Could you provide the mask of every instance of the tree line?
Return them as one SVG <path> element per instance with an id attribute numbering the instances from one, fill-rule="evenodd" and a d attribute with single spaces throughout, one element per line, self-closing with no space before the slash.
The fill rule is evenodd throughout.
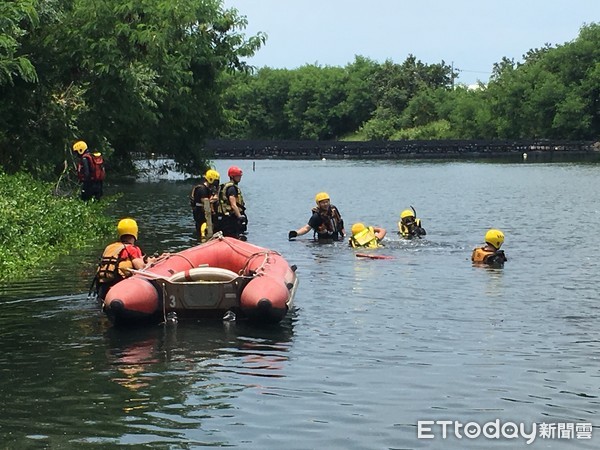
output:
<path id="1" fill-rule="evenodd" d="M 585 140 L 597 139 L 600 131 L 600 25 L 590 24 L 582 27 L 576 39 L 565 44 L 529 50 L 520 63 L 506 57 L 494 65 L 488 84 L 479 83 L 475 88 L 453 83 L 459 73 L 447 64 L 424 64 L 411 54 L 401 65 L 388 61 L 381 64 L 360 56 L 344 67 L 325 67 L 307 65 L 294 70 L 263 68 L 254 73 L 235 73 L 228 76 L 228 86 L 225 93 L 225 106 L 230 115 L 229 128 L 218 137 L 230 139 L 359 140 L 440 139 L 554 139 Z"/>
<path id="2" fill-rule="evenodd" d="M 306 65 L 296 69 L 250 68 L 246 61 L 266 43 L 266 34 L 244 35 L 247 20 L 233 8 L 225 9 L 222 0 L 0 0 L 0 164 L 8 174 L 23 170 L 51 178 L 70 157 L 70 145 L 77 139 L 85 139 L 91 147 L 101 149 L 113 167 L 128 170 L 133 154 L 153 152 L 173 156 L 178 163 L 197 172 L 205 163 L 203 144 L 206 138 L 307 140 L 486 139 L 597 139 L 599 130 L 600 50 L 600 25 L 584 25 L 573 42 L 529 50 L 520 63 L 506 57 L 494 65 L 490 81 L 473 90 L 455 83 L 458 73 L 446 63 L 426 64 L 410 54 L 403 63 L 379 62 L 360 56 L 344 67 Z"/>

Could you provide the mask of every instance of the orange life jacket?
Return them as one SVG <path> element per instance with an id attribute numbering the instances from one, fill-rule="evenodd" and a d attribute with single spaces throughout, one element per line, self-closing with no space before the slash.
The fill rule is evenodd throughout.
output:
<path id="1" fill-rule="evenodd" d="M 97 269 L 97 279 L 99 283 L 109 283 L 113 284 L 133 274 L 126 269 L 133 268 L 133 264 L 132 259 L 128 252 L 124 252 L 128 255 L 124 258 L 121 257 L 123 250 L 132 244 L 127 244 L 120 242 L 116 242 L 107 246 L 104 251 Z"/>
<path id="2" fill-rule="evenodd" d="M 472 262 L 481 263 L 485 263 L 487 258 L 488 257 L 494 254 L 496 252 L 489 250 L 487 250 L 483 247 L 478 247 L 473 250 L 472 257 Z"/>
<path id="3" fill-rule="evenodd" d="M 490 250 L 485 247 L 474 248 L 472 255 L 472 261 L 475 263 L 482 263 L 495 266 L 497 265 L 502 266 L 507 260 L 503 250 Z"/>

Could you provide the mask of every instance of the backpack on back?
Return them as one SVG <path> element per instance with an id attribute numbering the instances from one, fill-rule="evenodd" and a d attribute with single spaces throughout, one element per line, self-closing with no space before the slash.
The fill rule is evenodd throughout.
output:
<path id="1" fill-rule="evenodd" d="M 92 165 L 92 170 L 91 179 L 94 181 L 103 181 L 105 178 L 105 172 L 103 156 L 100 152 L 96 152 L 91 154 L 92 158 L 91 157 Z"/>
<path id="2" fill-rule="evenodd" d="M 90 181 L 103 181 L 105 178 L 105 172 L 103 156 L 100 152 L 96 152 L 92 153 L 85 153 L 81 158 L 88 158 L 90 165 Z M 77 169 L 77 173 L 79 181 L 84 181 L 85 179 L 82 162 L 79 162 Z"/>

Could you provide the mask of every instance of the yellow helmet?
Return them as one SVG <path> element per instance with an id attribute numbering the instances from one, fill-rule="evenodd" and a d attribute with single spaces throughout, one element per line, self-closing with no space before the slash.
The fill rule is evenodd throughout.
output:
<path id="1" fill-rule="evenodd" d="M 407 209 L 403 211 L 402 211 L 400 215 L 400 218 L 403 219 L 410 217 L 415 217 L 414 211 Z"/>
<path id="2" fill-rule="evenodd" d="M 356 223 L 352 225 L 351 231 L 353 236 L 361 232 L 366 229 L 366 226 L 362 223 Z"/>
<path id="3" fill-rule="evenodd" d="M 78 153 L 79 155 L 83 155 L 83 154 L 88 148 L 86 142 L 82 141 L 76 141 L 78 142 L 74 143 L 72 148 L 74 152 Z"/>
<path id="4" fill-rule="evenodd" d="M 504 235 L 502 231 L 495 229 L 491 229 L 486 232 L 485 237 L 485 242 L 490 245 L 497 249 L 499 249 L 504 242 Z"/>
<path id="5" fill-rule="evenodd" d="M 329 195 L 325 192 L 319 192 L 321 193 L 317 193 L 315 197 L 315 201 L 317 204 L 321 201 L 326 200 L 330 200 L 330 199 Z"/>
<path id="6" fill-rule="evenodd" d="M 125 218 L 120 220 L 117 227 L 118 235 L 120 239 L 124 235 L 132 235 L 137 241 L 138 235 L 138 226 L 135 220 L 130 218 Z"/>
<path id="7" fill-rule="evenodd" d="M 216 170 L 212 169 L 208 169 L 204 175 L 205 179 L 210 183 L 208 184 L 212 184 L 216 181 L 220 180 L 220 175 Z"/>

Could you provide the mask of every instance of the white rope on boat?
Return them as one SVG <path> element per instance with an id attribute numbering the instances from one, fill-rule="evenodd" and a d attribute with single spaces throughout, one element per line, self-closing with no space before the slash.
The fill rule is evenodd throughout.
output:
<path id="1" fill-rule="evenodd" d="M 127 271 L 132 273 L 137 274 L 148 277 L 148 278 L 157 279 L 164 279 L 165 277 L 161 275 L 156 274 L 152 272 L 148 272 L 144 269 L 138 270 L 139 269 L 128 268 Z"/>

